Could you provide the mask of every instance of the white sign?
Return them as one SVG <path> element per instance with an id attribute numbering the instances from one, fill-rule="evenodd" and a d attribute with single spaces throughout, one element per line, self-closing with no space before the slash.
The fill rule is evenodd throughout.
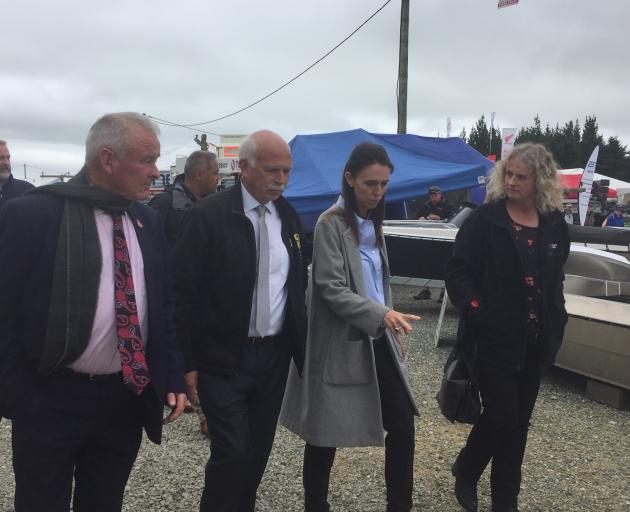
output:
<path id="1" fill-rule="evenodd" d="M 580 225 L 584 226 L 591 193 L 592 186 L 599 150 L 599 146 L 596 146 L 591 155 L 582 175 L 580 188 L 584 188 L 584 191 L 579 193 L 578 204 L 579 211 Z"/>
<path id="2" fill-rule="evenodd" d="M 239 158 L 218 158 L 219 174 L 228 174 L 236 172 L 240 172 L 239 162 Z"/>
<path id="3" fill-rule="evenodd" d="M 516 136 L 517 128 L 502 128 L 502 145 L 501 160 L 505 159 L 511 152 L 513 149 Z"/>

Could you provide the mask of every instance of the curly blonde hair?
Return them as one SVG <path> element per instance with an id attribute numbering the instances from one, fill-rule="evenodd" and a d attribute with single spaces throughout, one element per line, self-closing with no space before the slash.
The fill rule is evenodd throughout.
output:
<path id="1" fill-rule="evenodd" d="M 500 161 L 496 164 L 487 186 L 486 203 L 498 201 L 506 197 L 505 184 L 505 175 L 509 164 L 515 160 L 519 160 L 524 165 L 533 171 L 536 177 L 536 206 L 539 212 L 546 213 L 556 210 L 561 210 L 563 205 L 563 188 L 559 180 L 557 165 L 550 151 L 543 144 L 525 143 L 516 146 L 506 159 Z"/>

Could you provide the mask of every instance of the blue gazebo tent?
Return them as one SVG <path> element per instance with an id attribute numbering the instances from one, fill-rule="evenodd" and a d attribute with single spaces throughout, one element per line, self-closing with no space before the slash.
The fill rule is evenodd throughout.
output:
<path id="1" fill-rule="evenodd" d="M 485 178 L 493 164 L 459 138 L 435 138 L 406 134 L 402 135 L 374 134 L 361 129 L 349 131 L 309 135 L 298 135 L 290 141 L 293 159 L 293 169 L 288 188 L 284 194 L 301 216 L 307 231 L 312 230 L 319 215 L 335 202 L 340 192 L 342 170 L 351 151 L 359 142 L 369 141 L 384 145 L 395 167 L 387 194 L 388 212 L 396 209 L 396 204 L 425 195 L 431 185 L 438 185 L 445 192 L 477 187 L 485 182 Z"/>

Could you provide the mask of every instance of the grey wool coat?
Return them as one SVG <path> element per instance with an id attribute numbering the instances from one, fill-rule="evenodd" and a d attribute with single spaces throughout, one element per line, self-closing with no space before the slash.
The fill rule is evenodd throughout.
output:
<path id="1" fill-rule="evenodd" d="M 279 422 L 311 445 L 331 447 L 378 446 L 385 444 L 378 386 L 372 340 L 384 334 L 382 322 L 384 316 L 391 307 L 391 295 L 387 257 L 384 244 L 380 248 L 383 270 L 385 305 L 371 301 L 366 295 L 359 247 L 339 208 L 334 206 L 321 215 L 315 228 L 312 271 L 308 292 L 309 306 L 309 324 L 304 369 L 302 377 L 292 363 Z M 391 355 L 417 416 L 418 412 L 409 387 L 405 363 L 394 340 L 386 333 Z"/>

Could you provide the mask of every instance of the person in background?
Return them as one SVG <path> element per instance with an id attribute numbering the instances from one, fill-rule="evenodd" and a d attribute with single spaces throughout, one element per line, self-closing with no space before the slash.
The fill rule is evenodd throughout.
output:
<path id="1" fill-rule="evenodd" d="M 571 204 L 566 204 L 564 208 L 564 218 L 565 222 L 569 225 L 573 225 L 574 223 L 574 216 L 572 206 Z"/>
<path id="2" fill-rule="evenodd" d="M 517 512 L 521 480 L 521 468 L 525 451 L 530 420 L 537 397 L 543 370 L 551 366 L 560 347 L 567 319 L 563 296 L 564 264 L 569 254 L 570 243 L 567 226 L 562 213 L 562 191 L 557 179 L 557 167 L 550 152 L 541 144 L 522 144 L 515 147 L 508 157 L 497 164 L 489 182 L 485 204 L 476 209 L 466 220 L 458 232 L 452 258 L 448 261 L 445 281 L 450 299 L 461 313 L 456 348 L 472 361 L 483 404 L 483 412 L 473 427 L 452 468 L 455 479 L 455 496 L 466 511 L 477 511 L 477 481 L 492 460 L 491 481 L 492 512 Z"/>
<path id="3" fill-rule="evenodd" d="M 452 207 L 447 204 L 444 196 L 440 188 L 436 185 L 430 187 L 428 191 L 429 195 L 429 199 L 423 206 L 419 214 L 419 220 L 445 220 L 451 217 L 452 213 Z"/>
<path id="4" fill-rule="evenodd" d="M 298 367 L 292 366 L 279 422 L 306 441 L 303 474 L 305 512 L 324 512 L 330 509 L 327 499 L 330 475 L 337 447 L 378 446 L 385 442 L 385 475 L 388 512 L 410 511 L 412 506 L 414 446 L 414 417 L 418 412 L 409 387 L 405 365 L 406 355 L 401 336 L 412 332 L 410 321 L 419 320 L 418 316 L 397 312 L 392 307 L 388 263 L 382 229 L 385 207 L 385 196 L 393 166 L 384 148 L 374 143 L 361 143 L 353 149 L 342 175 L 342 194 L 338 203 L 321 215 L 315 228 L 306 359 L 302 377 Z M 387 432 L 384 442 L 383 429 Z"/>
<path id="5" fill-rule="evenodd" d="M 11 157 L 6 140 L 0 140 L 0 209 L 9 200 L 20 196 L 34 187 L 31 183 L 14 178 L 11 171 Z"/>
<path id="6" fill-rule="evenodd" d="M 216 191 L 219 178 L 219 173 L 217 156 L 209 151 L 197 150 L 190 154 L 186 161 L 183 174 L 176 177 L 173 186 L 151 199 L 148 205 L 157 210 L 163 218 L 167 240 L 171 251 L 175 245 L 182 221 L 187 211 L 201 199 Z"/>
<path id="7" fill-rule="evenodd" d="M 73 511 L 121 511 L 124 489 L 141 444 L 143 427 L 151 441 L 161 443 L 162 425 L 179 417 L 185 405 L 183 363 L 174 338 L 172 293 L 166 257 L 167 247 L 159 214 L 139 202 L 147 199 L 152 181 L 160 175 L 155 164 L 161 153 L 157 126 L 140 114 L 128 112 L 105 115 L 94 123 L 87 136 L 84 168 L 68 182 L 43 186 L 5 204 L 0 214 L 0 415 L 11 417 L 16 512 L 68 512 L 72 500 Z M 165 404 L 172 410 L 163 420 Z"/>
<path id="8" fill-rule="evenodd" d="M 190 209 L 200 200 L 210 194 L 215 192 L 219 179 L 219 173 L 217 156 L 209 151 L 197 150 L 190 154 L 184 167 L 184 173 L 176 177 L 172 187 L 151 199 L 148 204 L 159 212 L 163 219 L 166 237 L 169 248 L 170 258 L 172 261 L 172 252 L 174 247 L 185 216 Z M 196 412 L 198 417 L 201 432 L 204 436 L 208 436 L 208 429 L 207 420 L 200 407 L 195 407 L 187 400 L 185 412 Z"/>
<path id="9" fill-rule="evenodd" d="M 297 213 L 282 194 L 288 184 L 292 163 L 290 147 L 279 135 L 267 130 L 260 130 L 243 140 L 240 150 L 241 181 L 232 188 L 210 196 L 191 209 L 175 248 L 175 282 L 177 336 L 184 353 L 189 400 L 193 403 L 200 402 L 208 421 L 211 454 L 207 464 L 200 508 L 201 512 L 254 512 L 256 494 L 271 451 L 291 358 L 302 369 L 306 336 L 306 310 L 305 303 L 306 267 L 301 253 L 302 227 Z"/>
<path id="10" fill-rule="evenodd" d="M 624 220 L 621 205 L 617 204 L 615 207 L 613 212 L 608 215 L 602 224 L 602 227 L 624 227 Z"/>
<path id="11" fill-rule="evenodd" d="M 584 225 L 587 226 L 594 226 L 595 224 L 595 215 L 591 206 L 588 206 L 587 209 Z"/>

